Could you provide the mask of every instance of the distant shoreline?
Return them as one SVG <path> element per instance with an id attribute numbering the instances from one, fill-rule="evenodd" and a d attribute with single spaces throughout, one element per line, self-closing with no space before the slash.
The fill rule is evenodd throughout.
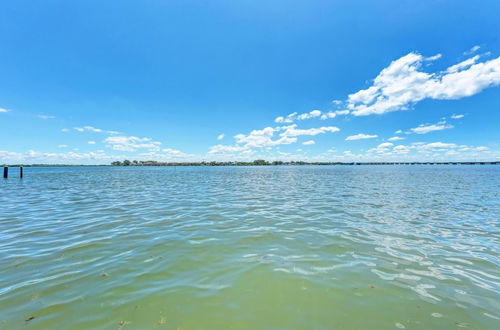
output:
<path id="1" fill-rule="evenodd" d="M 141 162 L 132 162 L 128 163 L 122 162 L 113 162 L 113 164 L 98 165 L 68 164 L 6 164 L 0 165 L 2 167 L 132 167 L 155 166 L 167 167 L 168 166 L 330 166 L 334 165 L 341 166 L 372 165 L 500 165 L 500 161 L 480 161 L 458 162 L 311 162 L 291 161 L 293 162 L 275 161 L 271 162 L 259 160 L 252 162 L 157 162 L 153 161 Z"/>

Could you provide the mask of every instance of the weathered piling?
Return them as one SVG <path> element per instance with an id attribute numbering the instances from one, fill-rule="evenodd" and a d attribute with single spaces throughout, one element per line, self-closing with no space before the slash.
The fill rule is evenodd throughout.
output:
<path id="1" fill-rule="evenodd" d="M 23 176 L 23 167 L 21 166 L 20 169 L 19 176 L 22 180 Z"/>
<path id="2" fill-rule="evenodd" d="M 4 168 L 3 174 L 3 178 L 6 178 L 4 179 L 8 178 L 8 168 L 6 165 Z"/>

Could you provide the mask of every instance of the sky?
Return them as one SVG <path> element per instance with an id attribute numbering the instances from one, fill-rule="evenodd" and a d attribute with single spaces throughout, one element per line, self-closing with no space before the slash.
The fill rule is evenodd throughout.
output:
<path id="1" fill-rule="evenodd" d="M 53 0 L 37 1 L 18 0 L 3 2 L 0 18 L 0 164 L 26 163 L 107 164 L 115 160 L 199 161 L 270 160 L 340 161 L 500 161 L 500 0 L 475 2 L 458 0 L 408 1 L 237 0 L 218 1 L 166 0 L 75 1 Z"/>

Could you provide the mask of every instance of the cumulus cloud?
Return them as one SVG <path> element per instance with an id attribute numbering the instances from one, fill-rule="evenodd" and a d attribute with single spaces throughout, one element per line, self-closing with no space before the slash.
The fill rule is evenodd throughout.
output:
<path id="1" fill-rule="evenodd" d="M 334 118 L 338 115 L 345 115 L 349 114 L 349 110 L 338 110 L 336 111 L 330 111 L 322 114 L 320 118 L 322 120 L 330 119 Z"/>
<path id="2" fill-rule="evenodd" d="M 416 149 L 424 150 L 433 149 L 446 149 L 453 148 L 457 147 L 457 145 L 453 143 L 433 142 L 431 143 L 416 143 L 412 144 L 416 147 Z"/>
<path id="3" fill-rule="evenodd" d="M 454 114 L 450 117 L 453 119 L 460 119 L 464 117 L 464 115 L 462 114 Z"/>
<path id="4" fill-rule="evenodd" d="M 312 110 L 312 111 L 308 113 L 304 113 L 298 116 L 297 118 L 298 120 L 302 120 L 319 117 L 322 114 L 321 111 L 317 110 Z"/>
<path id="5" fill-rule="evenodd" d="M 315 143 L 315 141 L 313 140 L 309 140 L 304 142 L 303 141 L 302 145 L 314 145 Z"/>
<path id="6" fill-rule="evenodd" d="M 465 52 L 464 51 L 464 55 L 468 55 L 472 54 L 476 52 L 480 49 L 480 46 L 478 45 L 473 46 L 470 50 L 469 50 Z"/>
<path id="7" fill-rule="evenodd" d="M 95 141 L 88 141 L 88 144 L 93 145 L 97 144 L 96 143 Z"/>
<path id="8" fill-rule="evenodd" d="M 226 134 L 221 134 L 217 136 L 217 140 L 221 140 L 224 139 L 225 135 Z"/>
<path id="9" fill-rule="evenodd" d="M 474 95 L 486 88 L 500 85 L 500 57 L 487 61 L 477 63 L 479 57 L 475 56 L 455 65 L 451 66 L 445 71 L 434 73 L 427 73 L 420 70 L 423 62 L 430 59 L 416 53 L 410 53 L 394 61 L 375 78 L 372 86 L 349 95 L 347 102 L 352 114 L 356 116 L 362 116 L 374 114 L 381 114 L 393 111 L 410 109 L 412 105 L 424 99 L 458 99 Z"/>
<path id="10" fill-rule="evenodd" d="M 284 132 L 280 133 L 280 136 L 285 137 L 293 137 L 306 135 L 310 136 L 314 136 L 319 134 L 323 134 L 329 132 L 335 133 L 341 130 L 337 127 L 333 126 L 320 127 L 318 128 L 302 129 L 298 129 L 296 124 L 293 124 L 293 125 L 281 127 L 281 129 L 284 129 Z"/>
<path id="11" fill-rule="evenodd" d="M 323 112 L 319 110 L 313 110 L 310 112 L 304 113 L 299 115 L 296 111 L 286 116 L 280 116 L 274 119 L 276 123 L 292 123 L 297 120 L 304 120 L 314 118 L 319 118 L 323 120 L 334 118 L 338 115 L 346 115 L 351 112 L 348 110 L 342 110 Z"/>
<path id="12" fill-rule="evenodd" d="M 297 112 L 294 112 L 286 116 L 287 117 L 281 116 L 277 117 L 275 120 L 276 123 L 291 123 L 296 120 L 302 120 L 314 118 L 319 117 L 323 114 L 320 110 L 312 110 L 312 111 L 298 115 Z"/>
<path id="13" fill-rule="evenodd" d="M 275 122 L 278 123 L 292 123 L 296 118 L 298 113 L 297 112 L 293 112 L 285 117 L 284 116 L 280 116 L 276 118 L 275 117 Z"/>
<path id="14" fill-rule="evenodd" d="M 109 130 L 105 130 L 91 126 L 84 126 L 82 127 L 74 127 L 74 131 L 75 130 L 79 132 L 84 132 L 89 131 L 87 132 L 102 133 L 106 133 L 111 135 L 115 135 L 120 134 L 120 132 Z M 68 129 L 63 129 L 64 132 L 68 131 L 66 130 Z"/>
<path id="15" fill-rule="evenodd" d="M 283 136 L 277 139 L 273 140 L 274 134 L 275 132 L 280 130 L 282 128 L 280 127 L 275 128 L 271 127 L 267 127 L 260 130 L 255 130 L 251 131 L 249 135 L 239 134 L 234 137 L 237 143 L 243 145 L 248 148 L 257 148 L 268 147 L 283 144 L 289 144 L 294 143 L 298 140 L 296 138 L 292 138 L 288 136 Z"/>
<path id="16" fill-rule="evenodd" d="M 355 135 L 349 136 L 344 140 L 351 141 L 355 140 L 366 139 L 377 138 L 379 136 L 375 135 L 371 135 L 360 133 Z"/>
<path id="17" fill-rule="evenodd" d="M 320 119 L 323 120 L 334 118 L 338 115 L 335 112 L 331 111 L 328 112 L 321 115 Z"/>
<path id="18" fill-rule="evenodd" d="M 5 113 L 9 111 L 9 110 L 4 108 L 0 108 L 0 113 Z"/>
<path id="19" fill-rule="evenodd" d="M 411 150 L 408 146 L 402 145 L 396 145 L 392 150 L 394 153 L 399 154 L 408 154 Z"/>
<path id="20" fill-rule="evenodd" d="M 209 154 L 219 154 L 232 153 L 244 151 L 248 148 L 244 146 L 238 146 L 220 145 L 217 145 L 210 147 Z"/>
<path id="21" fill-rule="evenodd" d="M 393 146 L 393 144 L 389 142 L 385 142 L 378 145 L 377 147 L 369 149 L 367 152 L 368 154 L 372 153 L 381 154 L 389 154 L 390 152 L 389 148 Z"/>
<path id="22" fill-rule="evenodd" d="M 37 163 L 60 164 L 62 163 L 67 164 L 99 164 L 97 163 L 104 164 L 119 159 L 124 156 L 115 156 L 107 155 L 101 152 L 78 153 L 73 151 L 61 153 L 54 153 L 42 152 L 33 150 L 23 153 L 0 150 L 0 158 L 3 159 L 7 163 Z"/>
<path id="23" fill-rule="evenodd" d="M 108 147 L 114 150 L 121 151 L 125 151 L 129 152 L 138 150 L 139 149 L 147 149 L 151 151 L 159 151 L 161 143 L 162 142 L 154 141 L 150 138 L 145 137 L 141 138 L 133 136 L 112 136 L 114 137 L 109 137 L 104 140 Z"/>
<path id="24" fill-rule="evenodd" d="M 454 127 L 453 125 L 446 124 L 445 122 L 441 122 L 437 124 L 428 124 L 426 125 L 422 124 L 417 127 L 409 129 L 414 133 L 419 134 L 426 134 L 430 132 L 443 130 L 446 129 L 450 129 Z"/>
<path id="25" fill-rule="evenodd" d="M 244 152 L 248 154 L 250 149 L 257 148 L 262 148 L 269 150 L 273 147 L 280 145 L 284 145 L 296 143 L 298 136 L 313 136 L 330 132 L 338 132 L 339 128 L 332 126 L 326 126 L 317 128 L 299 129 L 296 124 L 286 126 L 268 127 L 258 130 L 253 130 L 248 134 L 238 134 L 234 136 L 237 145 L 216 145 L 211 147 L 208 153 L 213 154 L 231 153 Z M 310 141 L 308 144 L 312 144 Z"/>
<path id="26" fill-rule="evenodd" d="M 57 148 L 66 148 L 69 146 L 65 144 L 61 144 L 57 146 L 59 147 Z"/>
<path id="27" fill-rule="evenodd" d="M 163 161 L 167 161 L 172 159 L 173 157 L 177 161 L 181 159 L 185 160 L 189 159 L 193 159 L 194 155 L 188 154 L 185 153 L 179 150 L 170 148 L 166 148 L 160 150 L 149 152 L 140 153 L 139 156 L 140 155 L 142 159 L 150 159 Z"/>
<path id="28" fill-rule="evenodd" d="M 403 137 L 395 136 L 390 138 L 387 140 L 390 141 L 404 140 L 404 139 Z"/>
<path id="29" fill-rule="evenodd" d="M 481 56 L 477 55 L 473 57 L 465 60 L 457 64 L 451 66 L 445 71 L 448 73 L 454 73 L 466 68 L 468 68 L 474 64 L 476 63 L 476 62 L 480 57 Z"/>

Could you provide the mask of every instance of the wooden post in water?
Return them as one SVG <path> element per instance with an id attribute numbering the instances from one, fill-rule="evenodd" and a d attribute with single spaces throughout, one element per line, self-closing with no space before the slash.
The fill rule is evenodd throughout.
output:
<path id="1" fill-rule="evenodd" d="M 23 177 L 23 168 L 21 165 L 19 175 L 22 180 Z"/>
<path id="2" fill-rule="evenodd" d="M 3 174 L 3 178 L 6 178 L 4 179 L 8 178 L 8 168 L 6 165 L 4 168 Z"/>

